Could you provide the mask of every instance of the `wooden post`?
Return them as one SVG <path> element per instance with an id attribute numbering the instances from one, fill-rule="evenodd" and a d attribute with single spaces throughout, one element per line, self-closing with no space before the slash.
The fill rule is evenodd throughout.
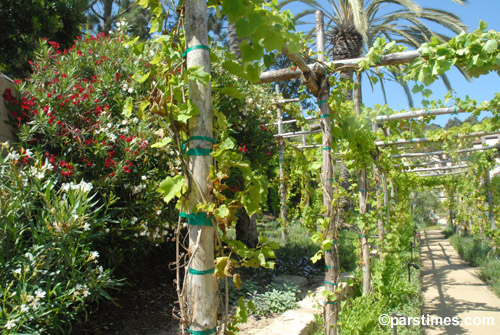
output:
<path id="1" fill-rule="evenodd" d="M 369 230 L 365 229 L 363 224 L 361 229 L 360 242 L 362 257 L 361 265 L 362 271 L 362 277 L 363 295 L 370 293 L 370 255 L 368 239 L 369 235 Z M 359 202 L 359 210 L 361 215 L 366 214 L 367 210 L 367 205 L 368 185 L 366 177 L 366 169 L 360 169 L 358 172 L 358 180 Z M 362 95 L 361 94 L 361 77 L 360 73 L 356 73 L 357 82 L 357 86 L 354 91 L 354 110 L 359 116 L 361 112 Z"/>
<path id="2" fill-rule="evenodd" d="M 382 182 L 382 178 L 380 169 L 378 165 L 379 157 L 377 152 L 376 161 L 374 167 L 374 177 L 376 185 L 376 201 L 377 221 L 379 245 L 382 245 L 384 238 L 384 220 L 382 210 L 382 198 L 381 200 L 382 193 L 381 186 Z M 372 123 L 372 131 L 376 134 L 377 128 L 376 123 Z M 379 255 L 381 255 L 380 250 L 379 251 Z M 385 198 L 385 193 L 384 196 Z"/>
<path id="3" fill-rule="evenodd" d="M 215 257 L 214 255 L 215 235 L 214 227 L 210 225 L 189 225 L 189 253 L 190 257 L 186 270 L 187 274 L 186 290 L 187 324 L 191 332 L 199 332 L 216 333 L 217 318 L 219 304 L 218 283 L 213 273 Z M 209 59 L 207 27 L 207 6 L 205 0 L 191 0 L 185 2 L 185 30 L 187 49 L 187 67 L 203 66 L 205 72 L 210 73 L 210 63 Z M 200 113 L 189 120 L 189 133 L 190 137 L 197 136 L 213 137 L 213 119 L 211 105 L 211 83 L 204 85 L 196 81 L 189 81 L 189 98 L 196 105 Z M 190 173 L 189 184 L 189 212 L 193 215 L 197 210 L 196 206 L 210 200 L 208 180 L 210 168 L 213 164 L 213 158 L 208 155 L 192 155 L 188 155 L 188 168 Z M 211 149 L 211 142 L 199 140 L 194 140 L 189 142 L 191 148 Z M 191 220 L 198 221 L 203 217 L 203 212 Z M 204 219 L 204 224 L 212 221 Z"/>
<path id="4" fill-rule="evenodd" d="M 489 169 L 486 173 L 484 183 L 485 181 L 485 186 L 487 190 L 488 204 L 488 208 L 490 225 L 492 230 L 496 230 L 495 217 L 494 218 L 493 205 L 493 196 L 490 187 L 491 180 L 490 179 L 490 174 Z"/>
<path id="5" fill-rule="evenodd" d="M 326 233 L 326 237 L 333 241 L 329 250 L 325 250 L 325 263 L 326 267 L 325 276 L 325 286 L 328 291 L 335 292 L 338 287 L 340 272 L 340 267 L 337 242 L 337 227 L 332 205 L 333 197 L 333 170 L 332 151 L 331 147 L 332 143 L 331 122 L 330 116 L 332 112 L 328 103 L 330 87 L 328 83 L 319 86 L 324 88 L 320 93 L 318 99 L 318 104 L 320 112 L 320 123 L 322 134 L 322 161 L 323 159 L 322 171 L 323 203 L 326 209 L 325 219 L 329 221 L 328 229 Z M 337 330 L 338 314 L 340 302 L 337 295 L 336 300 L 329 299 L 325 302 L 324 313 L 324 321 L 327 335 L 337 335 Z M 323 13 L 320 11 L 316 11 L 317 50 L 320 52 L 318 59 L 324 61 L 324 30 Z"/>
<path id="6" fill-rule="evenodd" d="M 278 103 L 277 108 L 278 137 L 279 145 L 279 165 L 280 187 L 280 197 L 279 195 L 280 203 L 280 216 L 282 227 L 282 240 L 285 241 L 287 240 L 287 218 L 286 195 L 286 185 L 284 175 L 283 165 L 284 159 L 284 140 L 282 136 L 283 131 L 282 126 L 282 114 L 280 105 Z M 280 88 L 279 84 L 275 84 L 276 94 L 280 94 Z"/>

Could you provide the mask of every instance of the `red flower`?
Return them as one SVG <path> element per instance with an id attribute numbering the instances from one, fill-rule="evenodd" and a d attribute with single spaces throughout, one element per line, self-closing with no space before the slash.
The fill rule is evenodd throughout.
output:
<path id="1" fill-rule="evenodd" d="M 128 166 L 124 166 L 123 169 L 125 172 L 130 173 L 131 172 Z"/>
<path id="2" fill-rule="evenodd" d="M 54 48 L 57 49 L 59 49 L 60 45 L 59 43 L 52 41 L 47 42 Z"/>

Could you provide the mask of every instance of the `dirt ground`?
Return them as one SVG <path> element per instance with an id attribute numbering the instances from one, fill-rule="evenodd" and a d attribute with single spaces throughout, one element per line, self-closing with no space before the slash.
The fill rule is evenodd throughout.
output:
<path id="1" fill-rule="evenodd" d="M 127 278 L 128 285 L 122 287 L 120 291 L 108 292 L 115 302 L 101 301 L 98 306 L 92 306 L 87 321 L 82 324 L 77 323 L 73 325 L 72 335 L 172 335 L 176 333 L 177 323 L 172 317 L 172 309 L 177 298 L 173 282 L 176 272 L 169 269 L 169 264 L 174 258 L 174 254 L 167 248 L 159 248 L 149 256 L 146 261 L 140 263 L 127 273 L 123 273 Z"/>

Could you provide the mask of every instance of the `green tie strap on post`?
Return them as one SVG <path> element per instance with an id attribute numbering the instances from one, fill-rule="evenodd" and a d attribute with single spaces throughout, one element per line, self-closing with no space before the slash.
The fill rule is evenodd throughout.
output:
<path id="1" fill-rule="evenodd" d="M 327 150 L 331 150 L 331 147 L 324 147 L 321 149 L 326 151 Z"/>
<path id="2" fill-rule="evenodd" d="M 333 305 L 337 303 L 336 301 L 326 301 L 328 302 L 324 302 L 328 305 L 329 304 Z"/>
<path id="3" fill-rule="evenodd" d="M 186 149 L 187 142 L 196 140 L 201 141 L 205 141 L 214 144 L 216 143 L 215 139 L 205 136 L 194 136 L 190 137 L 185 141 L 181 143 L 181 151 L 184 155 L 184 153 Z M 188 156 L 205 156 L 209 155 L 212 150 L 212 149 L 195 148 L 193 149 L 189 149 L 187 153 Z"/>
<path id="4" fill-rule="evenodd" d="M 365 235 L 360 235 L 360 238 L 367 238 L 367 236 Z"/>
<path id="5" fill-rule="evenodd" d="M 213 274 L 215 272 L 215 268 L 213 268 L 206 270 L 202 271 L 189 268 L 188 271 L 190 274 L 195 275 L 200 275 Z"/>
<path id="6" fill-rule="evenodd" d="M 325 268 L 328 269 L 336 269 L 340 267 L 338 266 L 333 266 L 325 265 Z"/>
<path id="7" fill-rule="evenodd" d="M 210 335 L 214 333 L 216 333 L 217 329 L 216 327 L 213 328 L 208 330 L 200 331 L 190 330 L 192 329 L 187 328 L 188 332 L 193 335 Z"/>
<path id="8" fill-rule="evenodd" d="M 324 283 L 329 285 L 336 286 L 338 285 L 335 283 L 330 282 L 325 280 Z"/>
<path id="9" fill-rule="evenodd" d="M 324 103 L 329 102 L 326 100 L 322 100 L 317 103 L 318 105 L 319 106 Z"/>
<path id="10" fill-rule="evenodd" d="M 325 118 L 329 118 L 330 116 L 330 114 L 321 114 L 319 117 L 319 119 Z"/>
<path id="11" fill-rule="evenodd" d="M 188 150 L 187 153 L 188 156 L 209 156 L 212 151 L 212 149 L 206 148 L 194 148 Z"/>
<path id="12" fill-rule="evenodd" d="M 191 51 L 199 49 L 209 50 L 209 47 L 206 45 L 196 45 L 189 48 L 182 54 L 182 58 L 183 58 Z"/>
<path id="13" fill-rule="evenodd" d="M 212 223 L 205 212 L 195 213 L 191 213 L 189 214 L 184 212 L 180 212 L 180 217 L 186 218 L 188 219 L 188 223 L 189 225 L 198 226 L 212 226 Z"/>
<path id="14" fill-rule="evenodd" d="M 429 117 L 430 113 L 430 110 L 427 110 L 427 114 Z"/>

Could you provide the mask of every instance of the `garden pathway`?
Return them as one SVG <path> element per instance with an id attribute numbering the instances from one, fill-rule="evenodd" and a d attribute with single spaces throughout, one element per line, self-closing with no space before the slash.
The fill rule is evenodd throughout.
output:
<path id="1" fill-rule="evenodd" d="M 478 268 L 470 267 L 461 259 L 456 251 L 449 243 L 440 230 L 424 231 L 421 243 L 422 277 L 422 291 L 424 302 L 424 316 L 428 314 L 430 318 L 459 318 L 461 324 L 455 325 L 452 319 L 450 323 L 437 326 L 422 326 L 425 335 L 451 334 L 496 335 L 500 334 L 500 300 L 478 276 Z M 477 325 L 466 325 L 470 323 L 477 323 L 484 318 L 489 318 L 490 325 L 485 324 Z"/>

